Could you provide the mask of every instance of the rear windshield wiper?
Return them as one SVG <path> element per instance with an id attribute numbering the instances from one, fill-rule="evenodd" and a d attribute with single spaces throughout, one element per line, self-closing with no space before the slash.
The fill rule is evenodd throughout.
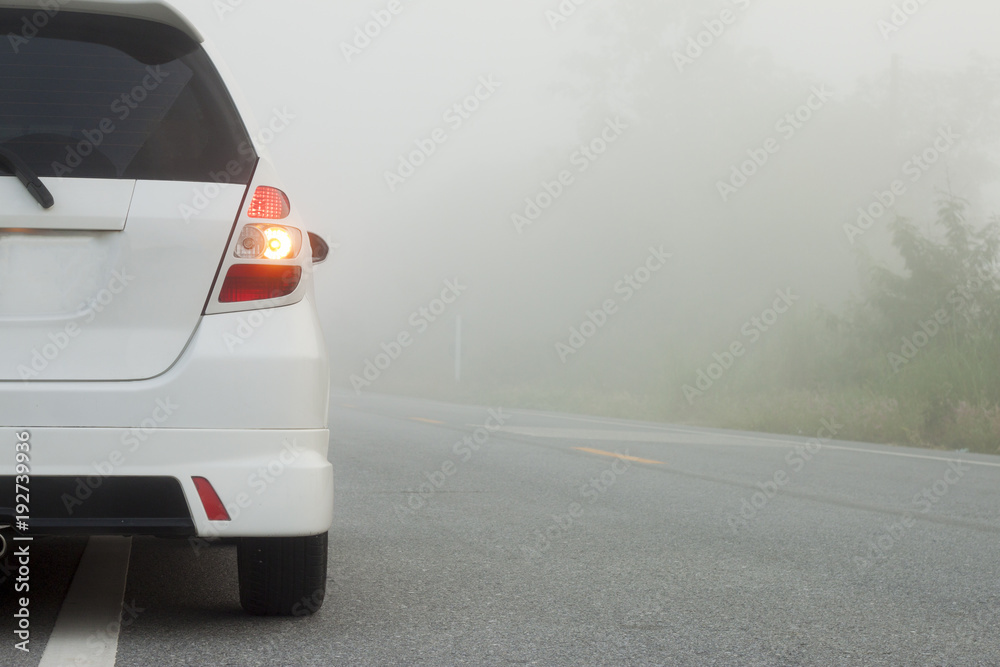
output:
<path id="1" fill-rule="evenodd" d="M 54 204 L 54 199 L 51 193 L 25 161 L 9 149 L 0 147 L 0 162 L 8 166 L 37 202 L 45 209 L 51 208 Z"/>

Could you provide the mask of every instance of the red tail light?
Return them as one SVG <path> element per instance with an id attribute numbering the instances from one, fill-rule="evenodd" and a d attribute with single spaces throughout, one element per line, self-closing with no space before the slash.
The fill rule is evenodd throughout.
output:
<path id="1" fill-rule="evenodd" d="M 219 299 L 221 303 L 230 303 L 279 298 L 292 293 L 297 287 L 301 279 L 302 267 L 287 265 L 253 264 L 237 264 L 230 267 L 222 287 Z"/>
<path id="2" fill-rule="evenodd" d="M 246 215 L 251 218 L 276 220 L 288 217 L 290 210 L 290 203 L 288 197 L 279 189 L 267 186 L 257 186 Z"/>
<path id="3" fill-rule="evenodd" d="M 214 521 L 231 521 L 230 516 L 221 500 L 209 481 L 205 478 L 201 477 L 192 477 L 193 481 L 195 485 L 209 520 Z"/>

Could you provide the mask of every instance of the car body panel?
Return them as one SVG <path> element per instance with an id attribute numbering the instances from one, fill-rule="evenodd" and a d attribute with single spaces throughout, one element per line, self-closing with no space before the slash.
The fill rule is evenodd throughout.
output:
<path id="1" fill-rule="evenodd" d="M 0 178 L 0 201 L 4 202 L 0 213 L 0 229 L 11 229 L 61 231 L 123 231 L 125 227 L 136 181 L 127 179 L 96 179 L 46 178 L 44 182 L 55 200 L 55 204 L 47 210 L 40 207 L 15 178 Z M 0 280 L 0 290 L 4 283 Z"/>
<path id="2" fill-rule="evenodd" d="M 325 343 L 312 298 L 307 296 L 300 303 L 279 308 L 204 316 L 180 359 L 167 372 L 148 380 L 128 382 L 0 382 L 0 426 L 21 427 L 141 427 L 161 400 L 169 399 L 182 406 L 168 423 L 158 424 L 157 428 L 246 429 L 327 428 L 329 376 Z M 0 460 L 0 470 L 9 462 Z"/>
<path id="3" fill-rule="evenodd" d="M 0 380 L 62 381 L 67 380 L 144 380 L 163 373 L 177 360 L 197 327 L 246 187 L 219 184 L 217 197 L 206 204 L 195 225 L 185 222 L 178 214 L 179 206 L 190 201 L 197 183 L 137 181 L 126 228 L 120 232 L 22 232 L 0 229 L 0 321 L 4 343 L 0 350 Z M 107 183 L 83 179 L 99 194 Z M 18 224 L 18 218 L 3 214 L 0 219 Z"/>
<path id="4" fill-rule="evenodd" d="M 116 162 L 120 179 L 112 183 L 77 170 L 70 185 L 39 172 L 61 208 L 79 201 L 78 218 L 39 208 L 13 176 L 0 176 L 0 198 L 17 198 L 18 208 L 0 214 L 0 479 L 13 475 L 18 434 L 31 433 L 30 476 L 57 488 L 71 478 L 84 485 L 66 502 L 85 501 L 86 489 L 123 482 L 134 491 L 136 479 L 178 480 L 197 537 L 292 537 L 324 534 L 332 523 L 333 473 L 327 457 L 329 374 L 326 349 L 313 295 L 311 252 L 306 223 L 294 206 L 289 218 L 274 222 L 301 230 L 304 243 L 297 258 L 270 262 L 302 270 L 302 278 L 293 292 L 283 297 L 240 303 L 218 302 L 227 268 L 267 260 L 237 260 L 234 247 L 242 225 L 260 221 L 246 215 L 256 186 L 283 187 L 265 148 L 293 115 L 281 111 L 264 126 L 257 125 L 232 76 L 217 53 L 189 23 L 163 2 L 72 2 L 59 11 L 149 19 L 178 28 L 200 44 L 227 89 L 218 92 L 218 100 L 230 101 L 246 130 L 247 143 L 231 146 L 235 174 L 220 172 L 218 163 L 197 177 L 127 178 L 127 161 Z M 230 513 L 230 521 L 209 521 L 194 481 L 195 476 L 206 478 Z M 37 8 L 35 3 L 0 1 L 0 8 Z M 154 517 L 144 524 L 143 534 L 158 534 Z M 14 512 L 0 500 L 0 524 Z M 181 141 L 173 153 L 184 156 L 190 147 Z M 78 533 L 86 521 L 61 529 Z"/>

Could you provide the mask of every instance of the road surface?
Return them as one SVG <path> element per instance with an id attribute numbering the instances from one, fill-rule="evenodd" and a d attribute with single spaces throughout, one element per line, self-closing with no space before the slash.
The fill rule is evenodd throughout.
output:
<path id="1" fill-rule="evenodd" d="M 108 545 L 82 538 L 42 540 L 32 546 L 31 653 L 18 651 L 11 631 L 0 647 L 1 665 L 296 665 L 862 665 L 999 665 L 1000 646 L 1000 457 L 839 442 L 835 414 L 816 424 L 816 432 L 793 438 L 487 407 L 470 407 L 391 397 L 340 395 L 331 402 L 331 459 L 335 466 L 335 523 L 331 532 L 328 601 L 316 615 L 302 619 L 260 619 L 242 615 L 237 596 L 235 546 L 222 545 L 197 552 L 185 541 L 135 538 Z M 1 584 L 3 625 L 15 629 L 13 573 Z M 107 619 L 99 636 L 73 629 Z"/>

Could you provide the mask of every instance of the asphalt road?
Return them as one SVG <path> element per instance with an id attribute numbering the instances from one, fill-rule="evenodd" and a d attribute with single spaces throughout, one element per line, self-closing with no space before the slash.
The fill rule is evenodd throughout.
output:
<path id="1" fill-rule="evenodd" d="M 521 665 L 999 665 L 1000 654 L 1000 458 L 839 442 L 826 438 L 839 429 L 834 416 L 800 439 L 372 396 L 337 396 L 332 403 L 331 459 L 335 466 L 335 522 L 331 535 L 328 601 L 318 614 L 305 619 L 258 619 L 242 615 L 237 599 L 235 547 L 221 546 L 195 553 L 185 541 L 132 538 L 124 588 L 126 611 L 116 646 L 79 635 L 72 664 L 89 665 Z M 85 539 L 59 539 L 33 544 L 32 653 L 17 652 L 10 632 L 0 646 L 0 665 L 53 665 L 54 648 L 43 658 L 56 616 L 77 604 L 66 595 L 87 543 Z M 0 584 L 3 627 L 14 628 L 13 580 Z M 99 579 L 114 588 L 114 571 Z"/>

